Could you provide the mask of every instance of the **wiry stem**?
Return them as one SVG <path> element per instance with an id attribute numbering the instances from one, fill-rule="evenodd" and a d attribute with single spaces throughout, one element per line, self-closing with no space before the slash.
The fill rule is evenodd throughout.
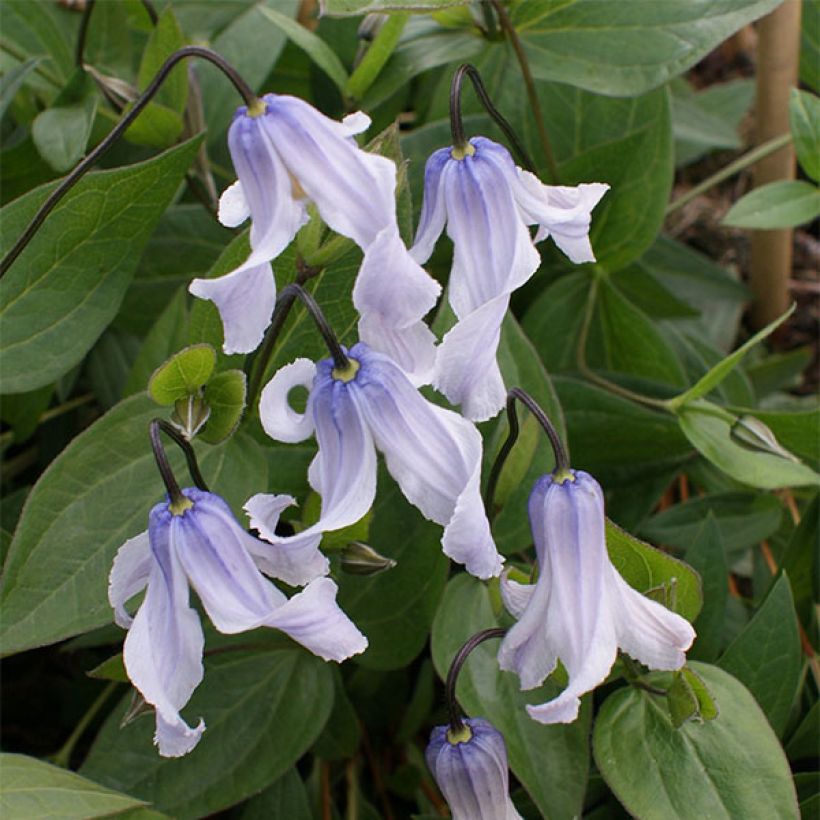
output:
<path id="1" fill-rule="evenodd" d="M 495 627 L 483 630 L 471 636 L 457 652 L 448 671 L 445 688 L 449 717 L 450 731 L 456 735 L 464 729 L 462 714 L 456 699 L 456 688 L 458 676 L 470 653 L 483 642 L 490 639 L 502 637 L 506 634 L 507 629 Z"/>
<path id="2" fill-rule="evenodd" d="M 461 98 L 463 82 L 465 76 L 469 77 L 479 100 L 490 115 L 505 135 L 518 155 L 523 166 L 528 170 L 535 172 L 535 167 L 528 153 L 510 124 L 503 116 L 494 105 L 484 85 L 479 72 L 473 65 L 464 63 L 460 66 L 453 75 L 450 93 L 450 119 L 453 148 L 463 152 L 468 143 L 464 130 L 461 112 Z"/>
<path id="3" fill-rule="evenodd" d="M 229 78 L 248 105 L 253 105 L 257 99 L 252 89 L 232 66 L 219 55 L 209 49 L 196 46 L 187 46 L 175 52 L 167 59 L 145 91 L 107 136 L 62 181 L 47 198 L 38 210 L 27 227 L 0 263 L 0 276 L 4 275 L 40 228 L 48 215 L 65 195 L 85 174 L 113 145 L 139 115 L 155 95 L 170 72 L 178 62 L 191 57 L 199 57 L 208 61 L 215 65 Z"/>
<path id="4" fill-rule="evenodd" d="M 194 451 L 190 443 L 169 423 L 162 419 L 152 419 L 149 428 L 149 432 L 152 448 L 157 465 L 172 504 L 179 504 L 184 498 L 171 468 L 166 452 L 162 443 L 160 434 L 165 433 L 181 448 L 185 456 L 189 472 L 194 483 L 201 490 L 208 492 L 208 487 L 201 474 Z"/>

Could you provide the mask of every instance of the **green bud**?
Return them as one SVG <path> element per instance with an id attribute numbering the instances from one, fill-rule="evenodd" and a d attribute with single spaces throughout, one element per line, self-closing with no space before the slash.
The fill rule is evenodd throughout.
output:
<path id="1" fill-rule="evenodd" d="M 737 443 L 746 448 L 754 451 L 767 453 L 781 457 L 793 462 L 800 463 L 798 459 L 778 442 L 770 428 L 760 420 L 750 415 L 745 415 L 738 418 L 731 427 L 731 436 Z"/>
<path id="2" fill-rule="evenodd" d="M 189 395 L 176 401 L 170 421 L 188 440 L 192 440 L 210 417 L 211 410 L 200 393 Z"/>
<path id="3" fill-rule="evenodd" d="M 390 569 L 396 566 L 396 561 L 380 554 L 367 544 L 360 542 L 351 542 L 341 551 L 341 566 L 344 571 L 350 574 L 367 576 L 377 574 Z"/>

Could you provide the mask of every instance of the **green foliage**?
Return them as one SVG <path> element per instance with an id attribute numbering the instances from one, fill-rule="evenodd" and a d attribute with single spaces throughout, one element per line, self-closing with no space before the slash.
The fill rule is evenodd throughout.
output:
<path id="1" fill-rule="evenodd" d="M 810 222 L 820 215 L 820 192 L 815 185 L 801 181 L 783 181 L 766 184 L 754 190 L 737 201 L 722 220 L 723 225 L 755 229 L 775 229 L 792 227 Z"/>
<path id="2" fill-rule="evenodd" d="M 190 346 L 178 352 L 154 372 L 148 383 L 148 393 L 158 404 L 169 406 L 195 392 L 209 381 L 216 364 L 216 354 L 212 346 L 204 344 Z"/>

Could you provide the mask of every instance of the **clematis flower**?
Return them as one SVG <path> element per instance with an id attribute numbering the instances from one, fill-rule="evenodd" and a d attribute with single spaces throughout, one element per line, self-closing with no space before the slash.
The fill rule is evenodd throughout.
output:
<path id="1" fill-rule="evenodd" d="M 289 599 L 259 572 L 270 572 L 269 547 L 244 532 L 224 500 L 216 495 L 193 488 L 183 490 L 180 503 L 159 502 L 150 513 L 148 531 L 126 541 L 117 553 L 110 575 L 108 594 L 117 624 L 129 630 L 124 645 L 124 661 L 130 680 L 156 712 L 155 742 L 161 755 L 174 758 L 193 750 L 206 727 L 201 719 L 193 729 L 178 714 L 203 678 L 203 633 L 198 615 L 189 603 L 189 585 L 194 588 L 214 626 L 222 633 L 233 634 L 263 626 L 279 629 L 323 659 L 339 661 L 364 651 L 368 642 L 337 605 L 337 587 L 332 580 L 322 577 Z M 125 610 L 125 602 L 147 586 L 145 597 L 134 619 Z"/>
<path id="2" fill-rule="evenodd" d="M 384 454 L 387 468 L 408 500 L 427 518 L 445 526 L 442 541 L 444 553 L 482 579 L 500 574 L 502 561 L 493 542 L 481 499 L 479 485 L 482 450 L 481 436 L 472 424 L 457 414 L 427 402 L 393 360 L 360 342 L 349 350 L 349 366 L 342 372 L 328 359 L 316 363 L 301 358 L 279 370 L 263 391 L 260 401 L 260 418 L 267 434 L 278 441 L 296 443 L 315 433 L 320 448 L 309 469 L 309 483 L 322 498 L 321 516 L 315 524 L 292 536 L 276 536 L 275 529 L 280 511 L 294 500 L 287 496 L 256 495 L 245 505 L 254 527 L 286 556 L 277 560 L 292 567 L 289 583 L 300 584 L 327 570 L 326 560 L 318 550 L 324 532 L 349 526 L 363 517 L 373 504 L 376 490 L 377 449 Z M 289 392 L 299 385 L 310 389 L 305 414 L 296 413 L 288 403 Z"/>
<path id="3" fill-rule="evenodd" d="M 503 577 L 501 591 L 506 608 L 518 619 L 504 639 L 497 655 L 501 669 L 517 672 L 523 689 L 538 687 L 561 660 L 569 676 L 568 686 L 558 697 L 543 704 L 526 706 L 531 717 L 542 723 L 570 723 L 577 717 L 581 696 L 606 680 L 619 648 L 651 669 L 670 670 L 681 668 L 696 633 L 685 619 L 637 592 L 624 581 L 610 561 L 605 542 L 604 498 L 598 482 L 586 472 L 565 470 L 539 478 L 529 499 L 529 515 L 538 558 L 539 576 L 535 585 L 523 585 Z"/>
<path id="4" fill-rule="evenodd" d="M 534 174 L 517 167 L 506 148 L 484 137 L 474 137 L 465 149 L 443 148 L 433 153 L 426 164 L 423 207 L 415 241 L 409 253 L 420 263 L 427 261 L 444 226 L 455 247 L 449 286 L 449 301 L 459 321 L 438 348 L 433 384 L 469 418 L 478 421 L 492 417 L 503 407 L 505 396 L 503 380 L 495 358 L 500 336 L 500 329 L 512 291 L 524 284 L 538 268 L 541 259 L 533 244 L 550 237 L 571 262 L 579 263 L 595 261 L 588 235 L 592 210 L 610 186 L 602 183 L 590 183 L 572 187 L 543 185 Z M 534 239 L 530 236 L 529 225 L 539 225 Z"/>
<path id="5" fill-rule="evenodd" d="M 456 736 L 447 725 L 434 727 L 425 754 L 426 762 L 450 808 L 453 820 L 522 820 L 509 797 L 507 752 L 503 736 L 486 720 L 480 718 L 464 719 L 462 732 Z"/>
<path id="6" fill-rule="evenodd" d="M 365 254 L 353 294 L 354 304 L 361 315 L 360 334 L 374 346 L 392 355 L 407 371 L 421 374 L 433 366 L 435 337 L 421 319 L 434 305 L 441 287 L 412 259 L 400 237 L 395 212 L 396 166 L 390 159 L 361 150 L 352 137 L 368 128 L 371 120 L 361 112 L 345 117 L 341 123 L 328 118 L 304 101 L 291 96 L 268 94 L 261 99 L 258 110 L 239 107 L 228 132 L 228 144 L 239 179 L 221 195 L 219 221 L 232 228 L 251 218 L 250 255 L 237 269 L 217 279 L 194 279 L 189 288 L 194 295 L 214 301 L 221 314 L 225 337 L 224 352 L 250 352 L 258 346 L 271 319 L 276 292 L 271 263 L 289 244 L 308 218 L 307 205 L 313 201 L 322 219 L 337 232 L 355 241 Z"/>

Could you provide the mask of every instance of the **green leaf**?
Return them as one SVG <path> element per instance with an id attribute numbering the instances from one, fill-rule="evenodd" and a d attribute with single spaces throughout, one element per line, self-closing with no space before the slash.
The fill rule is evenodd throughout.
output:
<path id="1" fill-rule="evenodd" d="M 259 6 L 261 13 L 284 32 L 287 37 L 301 49 L 306 52 L 311 59 L 334 83 L 344 96 L 349 81 L 349 77 L 341 61 L 334 50 L 318 36 L 291 18 L 267 6 Z"/>
<path id="2" fill-rule="evenodd" d="M 753 617 L 741 633 L 730 645 L 719 660 L 719 666 L 742 682 L 754 696 L 775 732 L 782 737 L 790 716 L 791 709 L 801 685 L 803 660 L 795 608 L 788 577 L 782 573 L 775 582 Z"/>
<path id="3" fill-rule="evenodd" d="M 35 57 L 26 60 L 10 69 L 6 70 L 0 79 L 0 119 L 4 116 L 7 109 L 14 97 L 25 81 L 27 77 L 37 66 L 41 62 L 41 58 Z"/>
<path id="4" fill-rule="evenodd" d="M 212 378 L 205 387 L 204 399 L 210 410 L 210 415 L 206 424 L 199 437 L 210 444 L 216 444 L 228 438 L 236 431 L 245 408 L 247 389 L 246 375 L 240 370 L 231 370 L 221 372 Z"/>
<path id="5" fill-rule="evenodd" d="M 7 654 L 50 643 L 110 623 L 113 618 L 107 598 L 107 581 L 114 555 L 124 541 L 146 529 L 149 511 L 164 495 L 148 441 L 148 424 L 157 414 L 157 406 L 143 393 L 122 402 L 78 436 L 53 461 L 29 494 L 5 564 L 1 598 L 4 616 L 0 628 L 0 653 Z M 268 483 L 266 452 L 251 438 L 239 434 L 218 447 L 197 448 L 203 474 L 213 491 L 224 496 L 237 514 L 246 499 Z M 182 454 L 175 448 L 168 448 L 172 466 L 179 477 L 185 476 Z"/>
<path id="6" fill-rule="evenodd" d="M 168 5 L 160 14 L 156 24 L 153 28 L 141 59 L 137 78 L 138 90 L 144 91 L 166 60 L 171 54 L 185 45 L 185 37 L 174 14 L 172 7 Z M 184 112 L 188 97 L 188 81 L 187 64 L 183 61 L 166 76 L 154 100 L 180 114 Z"/>
<path id="7" fill-rule="evenodd" d="M 307 793 L 297 769 L 293 767 L 263 791 L 246 802 L 239 816 L 240 820 L 270 820 L 274 818 L 287 818 L 287 820 L 313 820 Z"/>
<path id="8" fill-rule="evenodd" d="M 37 115 L 31 126 L 32 139 L 41 155 L 56 172 L 65 172 L 72 168 L 85 152 L 94 120 L 98 98 L 96 86 L 88 74 L 78 67 L 51 107 Z"/>
<path id="9" fill-rule="evenodd" d="M 0 393 L 28 391 L 54 381 L 81 360 L 116 313 L 148 236 L 175 192 L 198 147 L 198 137 L 147 161 L 115 170 L 89 173 L 76 185 L 48 217 L 40 230 L 0 282 L 0 317 L 4 330 L 0 349 L 5 360 L 0 381 Z M 0 244 L 7 252 L 54 186 L 50 183 L 23 196 L 0 210 Z"/>
<path id="10" fill-rule="evenodd" d="M 131 695 L 108 717 L 80 771 L 103 784 L 115 784 L 181 819 L 209 816 L 252 795 L 279 779 L 313 743 L 328 717 L 334 697 L 330 670 L 325 663 L 301 650 L 277 650 L 258 653 L 227 652 L 205 659 L 205 676 L 184 711 L 193 720 L 202 715 L 207 728 L 196 749 L 181 759 L 160 758 L 152 741 L 154 722 L 151 718 L 139 719 L 120 730 L 119 723 Z"/>
<path id="11" fill-rule="evenodd" d="M 820 2 L 816 0 L 806 0 L 802 5 L 802 17 L 799 72 L 800 80 L 812 89 L 815 93 L 820 93 Z"/>
<path id="12" fill-rule="evenodd" d="M 531 544 L 531 536 L 526 511 L 529 496 L 536 479 L 554 468 L 554 458 L 551 446 L 535 418 L 519 404 L 517 408 L 520 425 L 519 438 L 500 475 L 496 501 L 504 506 L 493 522 L 493 533 L 498 549 L 505 555 L 525 548 Z M 536 350 L 512 315 L 508 314 L 504 321 L 497 357 L 505 384 L 509 388 L 516 386 L 524 388 L 538 403 L 550 419 L 564 443 L 567 439 L 562 410 L 548 374 L 541 363 Z M 485 474 L 509 431 L 505 412 L 496 424 L 492 437 L 485 447 Z"/>
<path id="13" fill-rule="evenodd" d="M 807 758 L 814 759 L 817 753 L 817 738 L 820 731 L 820 700 L 815 702 L 792 735 L 786 747 L 790 759 L 799 760 Z"/>
<path id="14" fill-rule="evenodd" d="M 522 692 L 516 675 L 500 670 L 496 659 L 498 640 L 485 642 L 474 650 L 458 676 L 457 699 L 468 716 L 486 718 L 503 734 L 506 742 L 510 767 L 543 815 L 555 820 L 580 816 L 589 767 L 588 736 L 591 712 L 588 702 L 582 703 L 580 716 L 574 723 L 565 725 L 543 725 L 531 719 L 525 709 L 525 704 L 542 703 L 558 695 L 559 687 L 551 681 L 533 690 Z M 455 652 L 478 630 L 498 626 L 487 586 L 466 574 L 459 574 L 450 581 L 433 624 L 432 655 L 439 676 L 444 680 Z"/>
<path id="15" fill-rule="evenodd" d="M 686 562 L 700 575 L 703 588 L 703 607 L 694 623 L 695 630 L 697 635 L 696 642 L 688 654 L 688 658 L 714 662 L 721 650 L 722 630 L 728 593 L 728 570 L 724 546 L 721 539 L 720 531 L 713 513 L 710 510 L 685 553 Z"/>
<path id="16" fill-rule="evenodd" d="M 786 352 L 769 354 L 757 361 L 749 363 L 744 366 L 746 373 L 752 384 L 755 396 L 759 398 L 767 397 L 779 390 L 795 387 L 800 383 L 802 374 L 811 363 L 813 352 L 809 346 L 804 346 Z"/>
<path id="17" fill-rule="evenodd" d="M 3 4 L 3 38 L 12 42 L 28 57 L 38 56 L 42 57 L 51 74 L 66 81 L 75 68 L 75 64 L 72 46 L 53 15 L 49 13 L 46 5 L 28 0 L 12 0 Z"/>
<path id="18" fill-rule="evenodd" d="M 216 352 L 210 344 L 198 344 L 187 347 L 173 355 L 170 359 L 155 370 L 148 383 L 148 394 L 160 405 L 173 405 L 176 401 L 196 392 L 209 381 L 216 364 Z"/>
<path id="19" fill-rule="evenodd" d="M 346 94 L 353 99 L 361 99 L 377 77 L 395 49 L 398 43 L 408 19 L 408 14 L 397 14 L 392 16 L 383 24 L 374 40 L 369 46 L 363 58 L 348 80 L 346 88 Z"/>
<path id="20" fill-rule="evenodd" d="M 559 3 L 554 0 L 529 0 L 517 7 L 513 17 L 528 56 L 534 76 L 538 79 L 559 81 L 604 94 L 630 96 L 643 93 L 684 72 L 737 30 L 775 8 L 780 0 L 690 0 L 658 3 L 653 0 L 621 0 L 615 13 L 609 0 L 569 0 Z"/>
<path id="21" fill-rule="evenodd" d="M 820 215 L 820 192 L 816 186 L 804 181 L 779 181 L 767 184 L 755 189 L 736 202 L 721 221 L 722 225 L 752 229 L 773 229 L 793 227 L 810 222 Z"/>
<path id="22" fill-rule="evenodd" d="M 788 543 L 781 562 L 781 569 L 787 574 L 791 584 L 796 612 L 806 628 L 812 628 L 815 616 L 815 602 L 820 599 L 820 564 L 818 560 L 817 533 L 820 529 L 820 499 L 816 495 L 806 507 L 799 524 L 793 533 Z"/>
<path id="23" fill-rule="evenodd" d="M 381 12 L 406 11 L 422 13 L 429 13 L 456 6 L 468 4 L 472 0 L 320 0 L 322 13 L 334 16 L 343 16 L 360 15 Z"/>
<path id="24" fill-rule="evenodd" d="M 711 695 L 700 677 L 689 668 L 685 666 L 675 674 L 672 683 L 667 690 L 667 704 L 674 729 L 678 729 L 689 719 L 697 721 L 712 720 L 719 714 Z"/>
<path id="25" fill-rule="evenodd" d="M 820 99 L 814 94 L 793 88 L 791 92 L 789 107 L 790 119 L 790 125 L 798 161 L 806 174 L 816 182 L 820 181 L 820 155 L 818 151 L 820 144 Z"/>
<path id="26" fill-rule="evenodd" d="M 702 455 L 734 479 L 746 485 L 766 489 L 820 484 L 820 476 L 809 467 L 765 452 L 752 451 L 737 443 L 731 434 L 732 422 L 723 411 L 701 399 L 680 409 L 678 417 L 681 429 L 692 444 Z"/>
<path id="27" fill-rule="evenodd" d="M 630 586 L 644 594 L 652 592 L 651 596 L 692 622 L 701 610 L 703 599 L 700 579 L 691 567 L 629 534 L 607 519 L 606 524 L 606 541 L 610 559 L 617 570 Z"/>
<path id="28" fill-rule="evenodd" d="M 20 754 L 3 753 L 0 758 L 3 775 L 0 791 L 0 810 L 5 820 L 30 820 L 34 818 L 59 818 L 67 820 L 84 820 L 88 818 L 109 817 L 134 807 L 145 805 L 140 799 L 111 790 L 63 768 Z"/>
<path id="29" fill-rule="evenodd" d="M 369 647 L 363 655 L 357 656 L 356 662 L 370 669 L 397 669 L 408 665 L 424 647 L 432 620 L 446 581 L 449 562 L 440 549 L 441 528 L 423 518 L 418 511 L 407 502 L 384 470 L 380 470 L 379 489 L 369 533 L 369 544 L 381 554 L 397 561 L 396 567 L 384 573 L 367 577 L 339 574 L 339 604 L 369 640 Z"/>
<path id="30" fill-rule="evenodd" d="M 312 749 L 312 753 L 325 760 L 343 760 L 354 756 L 361 740 L 361 731 L 356 712 L 345 690 L 343 681 L 338 669 L 331 668 L 333 673 L 334 689 L 333 708 L 321 734 L 317 739 Z"/>
<path id="31" fill-rule="evenodd" d="M 179 113 L 161 104 L 154 102 L 149 102 L 133 123 L 127 129 L 124 136 L 130 142 L 137 145 L 161 149 L 173 144 L 182 132 L 184 125 L 184 120 Z"/>
<path id="32" fill-rule="evenodd" d="M 124 664 L 124 660 L 122 652 L 120 652 L 90 670 L 86 673 L 90 678 L 121 682 L 130 682 Z"/>
<path id="33" fill-rule="evenodd" d="M 784 314 L 759 331 L 736 350 L 713 367 L 689 389 L 670 400 L 669 405 L 671 409 L 679 408 L 706 395 L 719 385 L 733 369 L 737 366 L 748 351 L 768 336 L 792 315 L 796 307 L 795 303 Z"/>
<path id="34" fill-rule="evenodd" d="M 7 395 L 3 397 L 0 407 L 0 417 L 13 428 L 15 443 L 21 443 L 31 437 L 38 428 L 42 414 L 46 411 L 51 402 L 54 391 L 54 385 L 48 385 L 28 393 Z"/>
<path id="35" fill-rule="evenodd" d="M 796 797 L 788 764 L 778 741 L 757 704 L 742 684 L 719 668 L 695 662 L 690 666 L 702 679 L 718 706 L 719 716 L 706 723 L 688 722 L 675 730 L 662 698 L 633 687 L 625 687 L 606 698 L 596 721 L 593 736 L 593 754 L 604 779 L 628 812 L 645 820 L 712 818 L 764 817 L 769 818 L 798 818 Z M 656 674 L 647 679 L 656 685 L 664 685 L 670 676 Z"/>
<path id="36" fill-rule="evenodd" d="M 780 527 L 783 512 L 781 503 L 775 495 L 744 491 L 731 491 L 692 498 L 655 514 L 641 526 L 641 534 L 655 542 L 672 545 L 684 551 L 697 541 L 704 520 L 711 516 L 716 524 L 719 538 L 728 556 L 733 560 L 744 550 L 772 536 Z"/>

